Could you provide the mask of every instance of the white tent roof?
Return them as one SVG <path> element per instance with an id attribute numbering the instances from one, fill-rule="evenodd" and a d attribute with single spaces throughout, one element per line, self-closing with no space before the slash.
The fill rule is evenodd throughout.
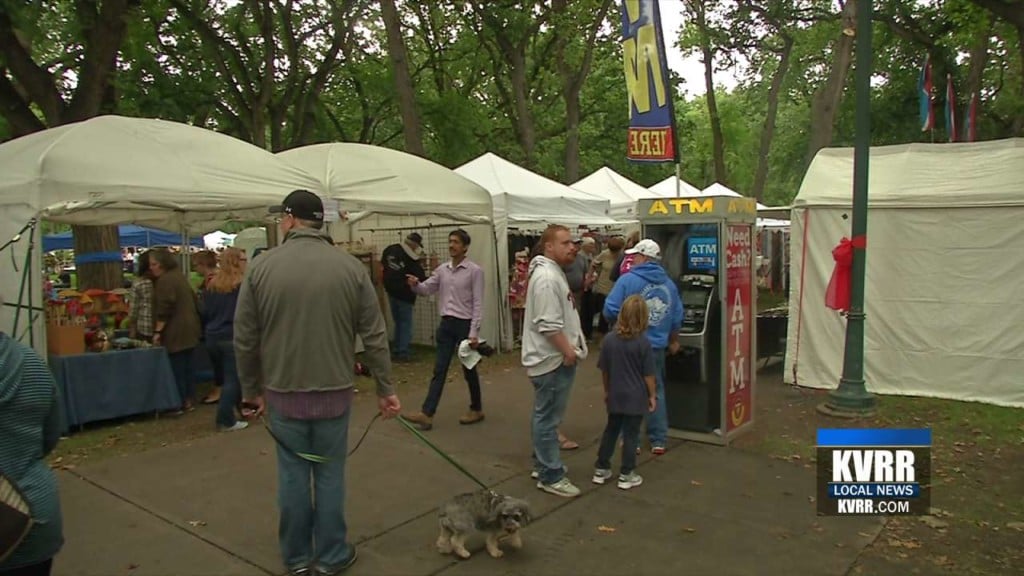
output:
<path id="1" fill-rule="evenodd" d="M 618 220 L 637 220 L 636 209 L 637 200 L 650 196 L 650 190 L 630 180 L 607 167 L 602 167 L 591 174 L 571 185 L 571 187 L 595 196 L 606 198 L 610 201 L 610 215 Z"/>
<path id="2" fill-rule="evenodd" d="M 516 165 L 492 153 L 485 154 L 455 169 L 456 172 L 472 180 L 489 191 L 493 199 L 495 221 L 505 219 L 510 222 L 551 223 L 591 225 L 613 225 L 617 222 L 609 216 L 610 206 L 609 200 L 588 194 L 544 177 Z"/>
<path id="3" fill-rule="evenodd" d="M 944 207 L 1024 205 L 1024 138 L 1009 139 L 970 143 L 914 144 L 872 147 L 869 162 L 869 204 L 875 207 L 901 208 L 910 207 Z M 809 168 L 794 202 L 794 207 L 817 206 L 851 206 L 853 190 L 853 164 L 854 152 L 852 148 L 825 148 L 818 152 Z"/>
<path id="4" fill-rule="evenodd" d="M 291 189 L 304 188 L 320 192 L 316 179 L 258 147 L 214 131 L 175 122 L 109 115 L 97 117 L 31 134 L 0 145 L 0 206 L 22 205 L 46 218 L 57 221 L 90 225 L 131 223 L 172 230 L 185 228 L 193 234 L 207 232 L 232 219 L 258 219 L 267 215 L 267 207 L 280 201 Z"/>
<path id="5" fill-rule="evenodd" d="M 673 175 L 652 186 L 648 189 L 653 195 L 653 197 L 676 197 L 676 177 Z M 679 182 L 680 186 L 679 193 L 681 197 L 693 197 L 701 195 L 701 190 L 681 179 Z"/>
<path id="6" fill-rule="evenodd" d="M 280 152 L 278 156 L 317 177 L 321 182 L 329 197 L 339 199 L 342 210 L 396 214 L 423 213 L 443 214 L 457 220 L 472 221 L 489 220 L 492 209 L 491 196 L 485 188 L 441 165 L 418 156 L 388 148 L 356 143 L 331 143 L 306 146 Z"/>

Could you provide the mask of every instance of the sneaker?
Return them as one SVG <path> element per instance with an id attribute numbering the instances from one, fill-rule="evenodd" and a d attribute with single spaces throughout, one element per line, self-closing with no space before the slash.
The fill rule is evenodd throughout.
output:
<path id="1" fill-rule="evenodd" d="M 539 471 L 535 470 L 531 472 L 531 478 L 535 480 L 540 478 L 539 477 Z M 568 466 L 565 464 L 563 464 L 563 474 L 567 474 L 569 470 Z"/>
<path id="2" fill-rule="evenodd" d="M 242 420 L 238 420 L 235 424 L 229 427 L 220 427 L 220 431 L 225 432 L 230 432 L 243 430 L 249 427 L 249 423 Z"/>
<path id="3" fill-rule="evenodd" d="M 610 469 L 606 469 L 596 468 L 593 475 L 592 479 L 592 483 L 602 485 L 614 475 Z"/>
<path id="4" fill-rule="evenodd" d="M 665 454 L 666 450 L 665 446 L 659 445 L 654 445 L 651 450 L 653 455 L 661 455 Z"/>
<path id="5" fill-rule="evenodd" d="M 299 567 L 297 568 L 293 568 L 288 571 L 288 576 L 311 576 L 312 572 L 308 567 Z"/>
<path id="6" fill-rule="evenodd" d="M 321 566 L 318 566 L 315 571 L 317 576 L 335 576 L 342 573 L 353 565 L 356 561 L 358 557 L 356 546 L 352 546 L 352 554 L 349 559 L 340 565 L 329 569 Z"/>
<path id="7" fill-rule="evenodd" d="M 575 497 L 579 495 L 580 491 L 566 476 L 553 484 L 545 484 L 542 482 L 537 482 L 537 488 L 554 495 L 565 497 Z"/>
<path id="8" fill-rule="evenodd" d="M 642 485 L 642 477 L 634 472 L 629 473 L 631 474 L 625 475 L 621 474 L 619 475 L 617 484 L 618 488 L 625 490 Z"/>

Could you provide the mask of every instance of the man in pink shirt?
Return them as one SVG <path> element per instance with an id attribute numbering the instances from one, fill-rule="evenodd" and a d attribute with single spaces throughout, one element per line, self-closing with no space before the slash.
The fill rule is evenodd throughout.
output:
<path id="1" fill-rule="evenodd" d="M 407 420 L 416 424 L 423 430 L 432 429 L 432 420 L 441 398 L 448 370 L 452 359 L 462 341 L 468 339 L 471 347 L 477 348 L 483 308 L 484 277 L 482 268 L 465 257 L 471 241 L 469 234 L 459 228 L 449 234 L 449 252 L 451 260 L 437 267 L 429 278 L 421 283 L 414 275 L 407 276 L 409 285 L 417 295 L 438 294 L 437 303 L 441 321 L 436 334 L 436 358 L 434 370 L 428 393 L 420 412 L 404 416 Z M 463 367 L 463 373 L 469 388 L 470 396 L 470 410 L 458 420 L 462 424 L 473 424 L 484 419 L 479 378 L 476 368 L 470 369 Z"/>

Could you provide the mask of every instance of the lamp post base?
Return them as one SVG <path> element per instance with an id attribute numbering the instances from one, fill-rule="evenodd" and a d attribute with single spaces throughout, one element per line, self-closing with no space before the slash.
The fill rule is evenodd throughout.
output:
<path id="1" fill-rule="evenodd" d="M 828 394 L 828 400 L 816 407 L 819 413 L 839 418 L 861 418 L 875 416 L 877 406 L 876 397 L 866 390 L 863 381 L 856 383 L 840 379 L 839 387 Z"/>

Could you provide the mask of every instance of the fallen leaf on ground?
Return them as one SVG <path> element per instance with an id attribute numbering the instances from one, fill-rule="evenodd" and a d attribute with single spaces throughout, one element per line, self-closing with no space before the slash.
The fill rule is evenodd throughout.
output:
<path id="1" fill-rule="evenodd" d="M 606 533 L 612 533 L 617 532 L 615 528 L 602 525 L 601 525 L 597 527 L 598 531 Z"/>
<path id="2" fill-rule="evenodd" d="M 1008 528 L 1024 532 L 1024 522 L 1008 522 L 1006 526 Z"/>
<path id="3" fill-rule="evenodd" d="M 189 524 L 194 527 L 206 526 L 206 522 L 205 521 L 197 520 L 191 520 L 190 519 Z"/>
<path id="4" fill-rule="evenodd" d="M 889 546 L 892 547 L 904 548 L 913 549 L 920 548 L 921 544 L 914 539 L 908 540 L 890 539 L 888 542 Z"/>
<path id="5" fill-rule="evenodd" d="M 694 486 L 702 486 L 702 483 L 696 480 L 691 480 L 691 485 Z"/>
<path id="6" fill-rule="evenodd" d="M 138 568 L 140 566 L 137 564 L 132 563 L 134 564 L 129 564 L 127 568 L 129 570 L 134 570 Z"/>
<path id="7" fill-rule="evenodd" d="M 691 527 L 687 527 L 683 528 L 683 531 L 689 533 L 695 533 L 696 531 L 696 529 Z"/>
<path id="8" fill-rule="evenodd" d="M 859 535 L 863 537 L 869 538 L 873 537 L 871 534 L 863 532 L 858 532 L 858 536 Z"/>
<path id="9" fill-rule="evenodd" d="M 922 523 L 934 529 L 943 529 L 948 527 L 949 523 L 933 516 L 923 516 L 920 520 Z"/>

